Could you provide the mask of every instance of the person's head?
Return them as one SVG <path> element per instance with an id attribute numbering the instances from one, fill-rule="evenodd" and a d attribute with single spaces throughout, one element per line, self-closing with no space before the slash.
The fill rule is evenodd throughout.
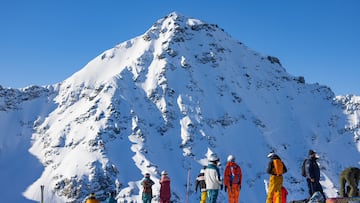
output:
<path id="1" fill-rule="evenodd" d="M 218 164 L 220 160 L 219 159 L 217 155 L 215 154 L 213 154 L 208 157 L 208 161 L 216 165 Z"/>
<path id="2" fill-rule="evenodd" d="M 89 198 L 95 199 L 96 197 L 95 193 L 93 192 L 91 192 L 89 196 Z"/>
<path id="3" fill-rule="evenodd" d="M 165 170 L 164 169 L 161 173 L 162 176 L 164 176 L 168 175 L 168 172 Z"/>
<path id="4" fill-rule="evenodd" d="M 271 159 L 272 158 L 276 156 L 277 155 L 273 152 L 271 152 L 266 156 Z"/>
<path id="5" fill-rule="evenodd" d="M 200 174 L 204 174 L 205 173 L 205 169 L 201 169 L 200 172 Z"/>
<path id="6" fill-rule="evenodd" d="M 145 173 L 144 177 L 146 178 L 150 178 L 150 174 L 149 173 Z"/>
<path id="7" fill-rule="evenodd" d="M 114 197 L 115 196 L 115 192 L 113 191 L 111 192 L 109 192 L 109 197 Z"/>
<path id="8" fill-rule="evenodd" d="M 227 161 L 230 162 L 234 162 L 235 160 L 235 156 L 231 155 L 230 154 L 227 158 Z"/>
<path id="9" fill-rule="evenodd" d="M 316 157 L 316 152 L 314 150 L 310 149 L 308 153 L 308 156 L 311 157 Z"/>

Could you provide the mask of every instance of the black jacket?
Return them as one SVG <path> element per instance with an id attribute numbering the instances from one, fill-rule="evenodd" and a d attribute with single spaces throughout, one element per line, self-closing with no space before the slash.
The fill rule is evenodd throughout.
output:
<path id="1" fill-rule="evenodd" d="M 320 181 L 320 170 L 316 160 L 318 159 L 315 157 L 309 157 L 311 158 L 307 159 L 305 166 L 306 174 L 306 178 L 309 179 L 313 179 L 317 182 Z"/>
<path id="2" fill-rule="evenodd" d="M 200 188 L 200 190 L 201 192 L 206 191 L 206 186 L 205 182 L 204 173 L 200 173 L 197 177 L 196 179 L 195 190 L 196 192 L 199 186 Z"/>

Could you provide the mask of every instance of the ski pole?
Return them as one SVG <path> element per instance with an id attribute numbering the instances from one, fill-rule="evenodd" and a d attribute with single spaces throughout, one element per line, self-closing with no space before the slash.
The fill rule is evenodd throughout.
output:
<path id="1" fill-rule="evenodd" d="M 42 185 L 40 186 L 41 190 L 41 202 L 39 203 L 44 203 L 43 199 L 44 185 Z"/>
<path id="2" fill-rule="evenodd" d="M 187 193 L 189 193 L 189 189 L 190 175 L 190 168 L 188 169 L 187 180 L 186 195 L 186 203 L 188 203 L 188 198 L 189 194 Z"/>

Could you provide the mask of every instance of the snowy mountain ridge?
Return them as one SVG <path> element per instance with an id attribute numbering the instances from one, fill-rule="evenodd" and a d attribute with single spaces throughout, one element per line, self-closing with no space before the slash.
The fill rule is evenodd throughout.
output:
<path id="1" fill-rule="evenodd" d="M 0 136 L 0 166 L 4 171 L 0 178 L 10 181 L 13 176 L 18 189 L 5 192 L 5 199 L 13 199 L 16 194 L 19 202 L 40 201 L 39 185 L 45 185 L 45 202 L 80 202 L 93 190 L 103 201 L 107 192 L 115 190 L 119 191 L 118 202 L 140 202 L 141 188 L 139 184 L 144 173 L 149 172 L 156 183 L 154 193 L 158 196 L 159 184 L 159 173 L 166 169 L 172 179 L 172 201 L 185 203 L 187 178 L 187 172 L 190 171 L 191 185 L 202 165 L 206 165 L 206 156 L 213 151 L 221 157 L 223 167 L 228 154 L 234 154 L 244 173 L 241 202 L 259 202 L 265 199 L 264 181 L 268 179 L 265 169 L 268 161 L 265 155 L 274 149 L 284 161 L 290 171 L 285 176 L 284 184 L 290 192 L 289 199 L 306 198 L 306 185 L 300 174 L 300 164 L 310 148 L 319 152 L 322 173 L 322 183 L 328 196 L 336 196 L 339 172 L 346 166 L 359 166 L 359 127 L 360 97 L 351 95 L 335 97 L 330 88 L 316 84 L 306 84 L 304 77 L 295 77 L 286 72 L 276 57 L 261 55 L 235 40 L 216 25 L 206 23 L 174 12 L 159 20 L 144 34 L 115 46 L 96 57 L 82 69 L 61 83 L 45 87 L 34 86 L 18 90 L 0 88 L 0 127 L 5 133 Z M 21 155 L 21 161 L 30 167 L 20 168 L 7 163 Z M 195 202 L 200 197 L 191 189 L 188 194 L 190 202 Z M 219 201 L 225 202 L 226 194 L 220 192 Z"/>

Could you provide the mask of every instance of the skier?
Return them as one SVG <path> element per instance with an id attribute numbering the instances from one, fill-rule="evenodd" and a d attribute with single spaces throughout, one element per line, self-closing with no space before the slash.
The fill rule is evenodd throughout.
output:
<path id="1" fill-rule="evenodd" d="M 268 158 L 270 158 L 269 165 L 268 163 L 267 173 L 270 174 L 269 185 L 268 193 L 266 201 L 266 203 L 272 203 L 273 201 L 273 197 L 275 194 L 276 198 L 276 199 L 275 203 L 281 203 L 281 190 L 283 182 L 283 177 L 282 175 L 287 172 L 287 169 L 285 165 L 282 161 L 279 156 L 272 152 L 268 154 Z"/>
<path id="2" fill-rule="evenodd" d="M 306 162 L 305 165 L 306 178 L 308 186 L 309 194 L 310 198 L 316 191 L 318 191 L 322 194 L 324 199 L 326 199 L 326 198 L 321 185 L 319 181 L 320 181 L 320 170 L 317 161 L 318 157 L 316 156 L 316 152 L 312 150 L 309 150 L 309 154 L 308 152 L 309 157 Z"/>
<path id="3" fill-rule="evenodd" d="M 228 194 L 228 199 L 229 203 L 238 203 L 242 182 L 242 172 L 241 167 L 237 164 L 235 162 L 235 158 L 233 155 L 229 155 L 227 159 L 227 162 L 224 174 L 224 179 L 225 193 L 227 190 Z"/>
<path id="4" fill-rule="evenodd" d="M 204 178 L 205 176 L 205 181 L 206 185 L 207 195 L 209 202 L 210 203 L 216 203 L 216 202 L 218 195 L 219 189 L 222 189 L 223 186 L 219 170 L 218 165 L 220 162 L 219 158 L 214 154 L 211 154 L 208 159 L 209 163 L 205 171 Z"/>
<path id="5" fill-rule="evenodd" d="M 358 195 L 358 185 L 360 178 L 360 169 L 355 167 L 349 167 L 342 171 L 340 175 L 340 197 L 344 197 L 348 196 L 349 197 L 353 197 Z M 345 186 L 347 182 L 349 188 L 345 194 Z"/>
<path id="6" fill-rule="evenodd" d="M 150 174 L 148 173 L 146 173 L 143 180 L 142 180 L 141 184 L 143 187 L 142 197 L 143 203 L 151 203 L 152 197 L 153 197 L 152 192 L 152 185 L 154 185 L 154 181 L 150 179 Z"/>
<path id="7" fill-rule="evenodd" d="M 166 172 L 165 170 L 161 172 L 161 176 L 160 183 L 161 187 L 160 188 L 160 203 L 170 203 L 171 194 L 170 185 L 170 178 L 168 176 L 167 170 Z"/>
<path id="8" fill-rule="evenodd" d="M 204 175 L 206 167 L 202 168 L 204 169 L 201 169 L 199 174 L 196 179 L 195 187 L 195 191 L 196 193 L 199 186 L 201 194 L 200 203 L 206 203 L 206 195 L 207 197 L 206 185 Z"/>

